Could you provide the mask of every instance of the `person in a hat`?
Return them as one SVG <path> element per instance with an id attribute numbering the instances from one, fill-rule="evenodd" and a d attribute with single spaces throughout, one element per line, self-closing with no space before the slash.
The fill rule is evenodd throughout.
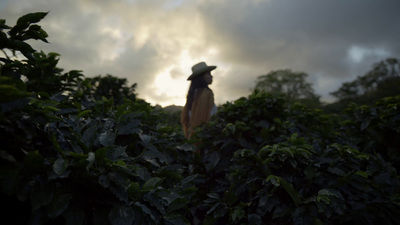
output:
<path id="1" fill-rule="evenodd" d="M 213 77 L 210 72 L 216 68 L 216 66 L 207 66 L 207 63 L 201 62 L 192 66 L 192 74 L 188 78 L 191 82 L 187 97 L 186 103 L 183 109 L 181 116 L 181 122 L 183 129 L 184 134 L 186 138 L 190 139 L 193 133 L 194 128 L 195 128 L 209 121 L 210 121 L 212 115 L 216 113 L 216 107 L 214 101 L 214 95 L 212 90 L 207 86 L 212 83 Z"/>

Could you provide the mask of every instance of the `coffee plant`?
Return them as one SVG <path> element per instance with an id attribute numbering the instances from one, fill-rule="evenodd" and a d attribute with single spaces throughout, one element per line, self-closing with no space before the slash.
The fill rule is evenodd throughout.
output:
<path id="1" fill-rule="evenodd" d="M 216 119 L 197 133 L 198 141 L 202 140 L 200 148 L 207 153 L 203 160 L 203 172 L 198 173 L 204 175 L 201 185 L 212 188 L 199 197 L 204 210 L 200 212 L 203 219 L 208 224 L 374 224 L 378 223 L 397 224 L 398 218 L 396 212 L 399 208 L 399 180 L 395 168 L 378 152 L 371 153 L 366 147 L 361 149 L 359 131 L 354 130 L 355 136 L 351 136 L 348 120 L 341 122 L 340 117 L 333 115 L 324 115 L 319 109 L 311 109 L 299 104 L 286 106 L 281 96 L 255 92 L 247 98 L 242 98 L 232 103 L 227 103 L 220 108 Z M 367 136 L 370 142 L 380 142 L 380 137 Z M 394 98 L 383 100 L 393 103 Z M 390 120 L 385 122 L 393 121 L 393 116 L 389 116 Z"/>
<path id="2" fill-rule="evenodd" d="M 38 52 L 25 41 L 33 39 L 46 42 L 47 34 L 37 23 L 48 14 L 39 12 L 22 16 L 12 28 L 0 19 L 0 47 L 4 56 L 0 58 L 0 170 L 1 224 L 113 224 L 289 224 L 398 224 L 400 205 L 400 181 L 396 169 L 399 169 L 399 97 L 384 98 L 370 106 L 351 105 L 344 116 L 330 114 L 298 104 L 287 104 L 284 96 L 258 92 L 221 106 L 211 122 L 198 129 L 194 138 L 188 141 L 184 138 L 180 129 L 166 121 L 164 115 L 134 93 L 136 84 L 128 88 L 125 80 L 110 76 L 87 78 L 78 70 L 66 72 L 57 67 L 59 54 Z"/>
<path id="3" fill-rule="evenodd" d="M 46 34 L 35 23 L 45 16 L 45 13 L 33 13 L 21 17 L 7 35 L 4 30 L 10 29 L 2 20 L 2 50 L 6 53 L 21 52 L 26 58 L 22 61 L 10 57 L 2 58 L 1 73 L 1 112 L 0 116 L 1 162 L 0 170 L 2 205 L 5 210 L 1 220 L 7 220 L 6 224 L 144 224 L 168 224 L 189 223 L 189 212 L 186 206 L 195 187 L 192 183 L 194 177 L 186 170 L 193 157 L 193 147 L 185 145 L 181 134 L 161 125 L 161 117 L 153 112 L 149 104 L 139 99 L 125 99 L 123 103 L 113 104 L 122 99 L 106 98 L 98 98 L 93 95 L 92 84 L 78 70 L 62 74 L 62 70 L 56 67 L 58 55 L 54 53 L 46 54 L 33 51 L 23 40 L 36 37 L 45 40 Z"/>

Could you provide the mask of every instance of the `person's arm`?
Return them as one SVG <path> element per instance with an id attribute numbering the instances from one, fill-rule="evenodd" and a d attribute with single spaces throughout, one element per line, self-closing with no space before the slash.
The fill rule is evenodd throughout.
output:
<path id="1" fill-rule="evenodd" d="M 185 105 L 182 111 L 180 121 L 182 126 L 183 132 L 185 137 L 188 138 L 189 136 L 189 113 L 186 105 Z"/>

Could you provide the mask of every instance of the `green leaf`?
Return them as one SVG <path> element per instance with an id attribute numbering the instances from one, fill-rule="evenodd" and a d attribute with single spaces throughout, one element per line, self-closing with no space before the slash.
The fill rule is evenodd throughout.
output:
<path id="1" fill-rule="evenodd" d="M 48 186 L 45 186 L 39 189 L 35 190 L 34 190 L 31 196 L 31 201 L 32 211 L 35 211 L 43 206 L 45 206 L 49 204 L 53 201 L 54 195 L 54 190 L 52 187 Z"/>
<path id="2" fill-rule="evenodd" d="M 117 162 L 116 160 L 114 165 L 117 165 L 122 167 L 126 167 L 128 165 L 124 162 L 126 161 L 121 160 L 117 160 Z"/>
<path id="3" fill-rule="evenodd" d="M 24 159 L 24 164 L 28 171 L 28 172 L 33 173 L 39 173 L 39 171 L 45 168 L 44 163 L 44 157 L 41 155 L 40 155 L 39 151 L 32 151 L 34 152 L 29 152 L 27 156 Z"/>
<path id="4" fill-rule="evenodd" d="M 207 162 L 206 167 L 207 171 L 211 171 L 216 167 L 220 160 L 220 155 L 215 151 L 213 152 L 209 155 L 207 159 L 208 160 L 208 164 Z"/>
<path id="5" fill-rule="evenodd" d="M 231 217 L 233 222 L 236 222 L 240 220 L 245 217 L 246 214 L 242 207 L 238 206 L 238 208 L 237 206 L 233 212 L 232 214 L 231 212 Z"/>
<path id="6" fill-rule="evenodd" d="M 285 190 L 290 196 L 294 202 L 296 206 L 300 204 L 301 202 L 301 198 L 299 193 L 294 189 L 293 185 L 284 179 L 280 177 L 274 175 L 270 175 L 267 177 L 267 181 L 271 181 L 272 185 L 273 183 L 275 187 L 282 186 Z"/>
<path id="7" fill-rule="evenodd" d="M 360 130 L 362 131 L 366 129 L 369 125 L 370 124 L 370 120 L 366 120 L 362 122 L 360 126 Z"/>
<path id="8" fill-rule="evenodd" d="M 118 135 L 136 134 L 139 134 L 143 131 L 139 128 L 141 124 L 142 123 L 138 120 L 133 120 L 126 123 L 124 123 L 118 130 Z"/>
<path id="9" fill-rule="evenodd" d="M 68 167 L 69 163 L 68 160 L 62 159 L 64 158 L 60 158 L 56 160 L 53 165 L 53 170 L 57 175 L 61 175 L 65 172 Z"/>
<path id="10" fill-rule="evenodd" d="M 277 187 L 280 186 L 280 178 L 274 175 L 269 175 L 266 180 L 267 181 L 271 181 L 272 184 Z"/>
<path id="11" fill-rule="evenodd" d="M 147 168 L 138 164 L 134 167 L 136 167 L 136 172 L 140 179 L 145 180 L 147 180 L 151 178 L 151 174 Z"/>
<path id="12" fill-rule="evenodd" d="M 127 176 L 119 172 L 111 172 L 107 175 L 109 175 L 110 180 L 121 187 L 126 191 L 130 185 L 130 181 Z"/>
<path id="13" fill-rule="evenodd" d="M 112 160 L 116 160 L 120 158 L 122 156 L 126 155 L 126 150 L 127 146 L 116 146 L 112 148 L 108 148 L 107 151 L 107 157 Z"/>
<path id="14" fill-rule="evenodd" d="M 0 103 L 10 102 L 17 99 L 22 98 L 29 96 L 29 93 L 24 90 L 18 89 L 20 88 L 15 87 L 15 85 L 1 84 L 0 85 Z"/>
<path id="15" fill-rule="evenodd" d="M 93 145 L 94 141 L 98 135 L 97 136 L 97 131 L 98 127 L 97 124 L 91 124 L 87 126 L 89 126 L 84 132 L 82 136 L 82 143 L 86 145 L 87 147 L 91 147 Z"/>
<path id="16" fill-rule="evenodd" d="M 36 23 L 42 20 L 48 13 L 49 12 L 37 12 L 35 13 L 29 13 L 21 17 L 17 20 L 17 26 L 25 27 L 26 28 L 29 24 L 34 23 Z"/>
<path id="17" fill-rule="evenodd" d="M 104 188 L 108 188 L 110 184 L 110 180 L 109 176 L 105 175 L 101 175 L 100 177 L 99 175 L 98 181 L 100 185 Z"/>
<path id="18" fill-rule="evenodd" d="M 151 178 L 144 183 L 142 189 L 144 191 L 150 191 L 152 190 L 161 184 L 161 183 L 164 179 L 165 178 L 154 177 L 152 178 Z"/>
<path id="19" fill-rule="evenodd" d="M 304 174 L 305 174 L 307 179 L 313 179 L 316 175 L 317 174 L 313 166 L 311 165 L 308 166 L 308 167 L 304 169 Z"/>
<path id="20" fill-rule="evenodd" d="M 134 219 L 134 213 L 133 208 L 129 207 L 113 207 L 110 212 L 108 216 L 109 219 L 112 225 L 130 225 L 133 223 Z"/>
<path id="21" fill-rule="evenodd" d="M 7 195 L 14 195 L 20 187 L 21 185 L 21 179 L 23 179 L 23 178 L 20 173 L 20 168 L 15 167 L 9 168 L 1 166 L 0 169 L 0 185 L 2 193 L 6 194 Z"/>
<path id="22" fill-rule="evenodd" d="M 337 167 L 330 167 L 327 169 L 330 173 L 341 176 L 345 176 L 346 174 L 344 171 Z"/>
<path id="23" fill-rule="evenodd" d="M 356 173 L 355 174 L 363 177 L 367 179 L 368 179 L 369 175 L 367 172 L 363 171 L 356 171 Z"/>
<path id="24" fill-rule="evenodd" d="M 138 182 L 131 182 L 128 188 L 127 193 L 129 197 L 130 198 L 134 200 L 135 200 L 139 197 L 140 193 L 140 186 Z"/>
<path id="25" fill-rule="evenodd" d="M 185 144 L 177 146 L 176 148 L 179 150 L 181 150 L 187 152 L 193 152 L 195 151 L 195 147 L 192 145 L 185 143 Z"/>
<path id="26" fill-rule="evenodd" d="M 11 27 L 5 24 L 6 22 L 6 20 L 4 19 L 0 19 L 0 30 L 3 29 L 10 29 Z"/>
<path id="27" fill-rule="evenodd" d="M 262 222 L 261 216 L 257 214 L 249 214 L 248 217 L 248 225 L 260 225 L 264 224 Z"/>
<path id="28" fill-rule="evenodd" d="M 190 182 L 198 177 L 198 174 L 194 174 L 196 175 L 193 175 L 186 177 L 181 181 L 181 185 L 183 186 Z"/>
<path id="29" fill-rule="evenodd" d="M 294 156 L 291 148 L 287 147 L 283 147 L 279 148 L 279 150 L 280 156 L 282 153 L 286 153 L 288 154 L 293 158 Z"/>
<path id="30" fill-rule="evenodd" d="M 143 134 L 139 134 L 139 136 L 141 140 L 143 146 L 146 147 L 149 145 L 152 139 L 153 138 L 149 135 Z"/>
<path id="31" fill-rule="evenodd" d="M 215 211 L 217 207 L 218 207 L 222 204 L 219 203 L 214 204 L 207 212 L 207 216 L 208 215 Z"/>
<path id="32" fill-rule="evenodd" d="M 170 203 L 167 209 L 167 214 L 169 214 L 174 211 L 175 211 L 184 207 L 188 204 L 189 201 L 187 199 L 183 198 L 177 198 L 179 199 L 175 199 L 172 203 Z"/>
<path id="33" fill-rule="evenodd" d="M 80 118 L 85 116 L 92 112 L 92 110 L 83 110 L 85 111 L 81 111 L 77 116 L 77 118 Z"/>
<path id="34" fill-rule="evenodd" d="M 165 218 L 167 223 L 164 224 L 179 225 L 189 225 L 191 224 L 186 217 L 179 214 L 173 213 L 175 214 L 167 215 Z"/>
<path id="35" fill-rule="evenodd" d="M 226 205 L 224 204 L 220 204 L 220 206 L 216 208 L 216 210 L 214 212 L 214 217 L 217 218 L 221 218 L 227 214 L 228 213 L 228 209 Z"/>
<path id="36" fill-rule="evenodd" d="M 318 196 L 332 196 L 339 197 L 337 194 L 330 190 L 326 189 L 322 189 L 318 192 Z"/>
<path id="37" fill-rule="evenodd" d="M 73 196 L 73 194 L 67 193 L 63 193 L 61 194 L 55 195 L 52 202 L 46 207 L 47 215 L 51 218 L 53 219 L 59 216 L 68 208 L 69 204 L 70 201 Z"/>
<path id="38" fill-rule="evenodd" d="M 109 146 L 113 145 L 115 141 L 116 135 L 112 131 L 108 130 L 109 131 L 106 131 L 100 134 L 99 139 L 99 141 L 102 145 L 106 147 Z"/>
<path id="39" fill-rule="evenodd" d="M 297 138 L 298 136 L 297 132 L 293 134 L 292 135 L 290 139 L 290 141 L 292 144 L 296 143 Z"/>
<path id="40" fill-rule="evenodd" d="M 156 167 L 160 167 L 160 166 L 157 160 L 155 159 L 157 159 L 162 162 L 166 162 L 167 156 L 163 153 L 154 149 L 150 149 L 152 150 L 145 151 L 142 156 L 142 158 L 148 162 L 149 162 Z"/>
<path id="41" fill-rule="evenodd" d="M 154 216 L 152 211 L 145 205 L 140 203 L 141 202 L 135 202 L 135 206 L 139 207 L 144 213 L 150 216 L 150 217 L 153 221 L 157 222 L 159 221 L 156 221 L 155 216 Z"/>
<path id="42" fill-rule="evenodd" d="M 293 185 L 284 179 L 282 178 L 280 178 L 280 181 L 281 185 L 291 197 L 295 204 L 297 206 L 301 204 L 301 198 L 299 193 L 294 189 Z"/>
<path id="43" fill-rule="evenodd" d="M 65 224 L 66 225 L 83 225 L 85 220 L 85 213 L 78 207 L 69 207 L 64 214 Z"/>
<path id="44" fill-rule="evenodd" d="M 95 161 L 95 153 L 91 152 L 90 153 L 89 151 L 88 156 L 86 160 L 89 162 L 87 166 L 86 167 L 86 171 L 90 171 L 89 170 L 93 165 Z"/>
<path id="45" fill-rule="evenodd" d="M 206 195 L 209 196 L 211 198 L 218 200 L 220 199 L 220 195 L 219 197 L 218 193 L 210 193 Z"/>
<path id="46" fill-rule="evenodd" d="M 95 153 L 95 158 L 96 168 L 103 169 L 101 168 L 108 167 L 111 162 L 107 157 L 107 154 L 108 148 L 106 147 L 98 149 L 97 149 Z"/>
<path id="47" fill-rule="evenodd" d="M 24 40 L 33 39 L 38 40 L 42 40 L 42 41 L 47 43 L 46 37 L 47 39 L 48 35 L 41 27 L 42 26 L 36 25 L 31 25 L 29 28 L 29 30 L 25 32 L 21 39 Z"/>

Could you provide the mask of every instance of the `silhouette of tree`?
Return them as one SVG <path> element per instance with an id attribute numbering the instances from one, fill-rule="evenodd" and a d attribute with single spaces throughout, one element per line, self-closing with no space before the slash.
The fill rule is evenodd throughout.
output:
<path id="1" fill-rule="evenodd" d="M 394 58 L 389 58 L 375 64 L 372 69 L 364 75 L 357 77 L 354 81 L 343 83 L 341 87 L 336 91 L 332 92 L 331 95 L 337 97 L 339 101 L 348 102 L 352 101 L 357 103 L 368 104 L 372 103 L 378 99 L 383 97 L 394 96 L 400 94 L 400 90 L 398 88 L 400 84 L 400 68 L 399 61 Z"/>
<path id="2" fill-rule="evenodd" d="M 283 94 L 286 96 L 288 103 L 300 102 L 310 106 L 320 106 L 319 96 L 315 94 L 311 83 L 307 82 L 306 79 L 308 75 L 303 72 L 294 72 L 289 69 L 284 70 L 278 70 L 272 71 L 265 75 L 259 76 L 257 79 L 255 89 L 260 91 L 264 91 L 270 93 L 279 94 Z"/>
<path id="3" fill-rule="evenodd" d="M 119 78 L 108 74 L 104 77 L 100 76 L 97 76 L 93 78 L 86 78 L 87 81 L 91 83 L 91 93 L 95 100 L 99 100 L 103 97 L 110 98 L 112 97 L 114 100 L 114 104 L 119 105 L 123 103 L 125 98 L 133 101 L 136 99 L 136 95 L 135 90 L 138 84 L 134 83 L 134 84 L 128 87 L 128 81 L 124 78 Z"/>

